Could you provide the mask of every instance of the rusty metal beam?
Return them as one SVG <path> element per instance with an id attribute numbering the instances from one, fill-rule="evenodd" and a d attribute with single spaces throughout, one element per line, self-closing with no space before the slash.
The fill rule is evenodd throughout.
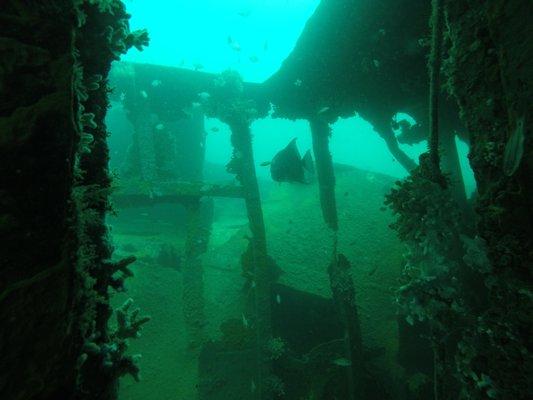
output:
<path id="1" fill-rule="evenodd" d="M 130 185 L 116 188 L 112 196 L 113 203 L 116 207 L 121 208 L 141 206 L 147 206 L 164 203 L 188 203 L 192 199 L 197 199 L 203 197 L 244 198 L 243 190 L 241 186 L 232 184 L 208 184 L 200 182 L 174 182 L 155 188 L 143 189 L 141 185 Z"/>

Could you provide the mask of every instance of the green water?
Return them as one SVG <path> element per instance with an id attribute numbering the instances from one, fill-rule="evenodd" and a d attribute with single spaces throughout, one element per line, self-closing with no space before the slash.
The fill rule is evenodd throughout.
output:
<path id="1" fill-rule="evenodd" d="M 249 294 L 241 263 L 250 235 L 245 204 L 242 199 L 215 198 L 207 248 L 198 258 L 197 266 L 203 273 L 203 297 L 202 337 L 194 337 L 185 318 L 183 271 L 187 258 L 188 213 L 185 206 L 177 203 L 116 209 L 117 215 L 108 217 L 116 257 L 135 255 L 137 260 L 132 269 L 136 276 L 128 281 L 126 293 L 118 293 L 111 299 L 115 308 L 131 297 L 152 320 L 144 327 L 141 337 L 130 342 L 130 354 L 142 353 L 142 380 L 138 383 L 127 376 L 121 379 L 120 400 L 221 399 L 254 399 L 257 384 L 248 372 L 254 370 L 244 356 L 236 361 L 227 354 L 245 350 L 227 345 L 229 336 L 236 341 L 253 334 L 255 327 L 249 315 Z M 336 193 L 339 224 L 337 251 L 345 255 L 350 262 L 356 297 L 353 307 L 357 312 L 365 354 L 369 361 L 364 373 L 374 386 L 368 399 L 404 398 L 407 389 L 416 394 L 431 379 L 426 373 L 409 371 L 399 359 L 400 340 L 395 293 L 399 287 L 405 249 L 389 226 L 395 219 L 383 206 L 384 198 L 396 180 L 407 175 L 369 123 L 357 115 L 332 123 L 331 152 L 336 171 Z M 239 72 L 245 82 L 262 82 L 277 70 L 294 45 L 303 27 L 319 2 L 290 0 L 210 2 L 137 1 L 128 2 L 133 28 L 149 28 L 151 45 L 141 53 L 132 50 L 122 61 L 154 64 L 217 74 L 229 69 Z M 328 271 L 333 249 L 333 234 L 323 221 L 316 178 L 310 185 L 272 182 L 268 167 L 260 167 L 295 137 L 301 154 L 313 146 L 308 121 L 267 118 L 255 120 L 251 126 L 255 164 L 261 196 L 268 252 L 282 272 L 277 282 L 292 291 L 305 310 L 307 297 L 323 305 L 333 304 Z M 299 335 L 302 346 L 320 347 L 318 333 L 304 329 L 306 317 L 295 304 L 278 294 L 273 299 L 273 306 L 283 318 L 276 322 L 276 338 L 285 344 L 285 353 L 277 363 L 284 366 L 287 357 L 309 363 L 303 376 L 278 373 L 283 376 L 277 396 L 288 400 L 346 398 L 349 385 L 345 367 L 355 368 L 338 352 L 330 356 L 322 354 L 321 363 L 307 361 L 313 352 L 295 354 L 283 336 Z M 217 119 L 201 116 L 205 132 L 203 180 L 210 183 L 236 183 L 235 178 L 224 169 L 232 154 L 230 127 Z M 122 101 L 114 99 L 107 118 L 111 159 L 110 164 L 118 186 L 130 184 L 124 174 L 135 129 Z M 330 325 L 332 316 L 317 309 L 314 324 L 322 331 L 340 340 L 346 338 L 344 330 Z M 469 194 L 474 190 L 474 180 L 466 159 L 467 145 L 457 140 L 466 189 Z M 413 146 L 400 146 L 414 160 L 428 147 L 424 141 Z M 211 343 L 217 344 L 219 360 L 202 361 Z M 155 126 L 153 141 L 157 147 L 158 131 L 168 131 L 161 122 Z M 154 74 L 152 87 L 168 83 Z M 177 148 L 177 159 L 189 152 L 189 148 Z M 238 371 L 229 378 L 223 377 L 225 369 Z M 151 88 L 135 87 L 145 97 Z M 298 398 L 283 394 L 285 390 L 298 393 Z M 157 191 L 158 182 L 144 183 Z M 237 40 L 241 49 L 238 53 L 232 47 Z M 340 393 L 331 398 L 326 393 Z M 175 176 L 170 182 L 183 180 Z"/>

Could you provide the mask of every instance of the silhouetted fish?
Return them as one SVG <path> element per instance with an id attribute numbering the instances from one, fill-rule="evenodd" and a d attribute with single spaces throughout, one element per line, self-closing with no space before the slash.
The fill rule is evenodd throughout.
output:
<path id="1" fill-rule="evenodd" d="M 296 145 L 296 138 L 294 138 L 286 147 L 275 155 L 271 162 L 265 162 L 261 163 L 261 166 L 266 166 L 270 165 L 271 175 L 273 180 L 279 182 L 292 182 L 309 183 L 310 181 L 311 175 L 314 175 L 314 169 L 313 160 L 309 149 L 302 159 Z"/>

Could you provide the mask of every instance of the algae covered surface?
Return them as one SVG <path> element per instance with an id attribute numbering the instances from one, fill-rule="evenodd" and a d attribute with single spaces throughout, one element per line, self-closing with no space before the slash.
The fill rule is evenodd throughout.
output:
<path id="1" fill-rule="evenodd" d="M 30 1 L 5 0 L 0 11 L 0 398 L 13 400 L 477 400 L 533 399 L 531 329 L 533 244 L 532 147 L 533 27 L 525 16 L 533 14 L 533 2 L 520 0 L 463 1 L 361 0 L 178 1 L 64 0 Z"/>

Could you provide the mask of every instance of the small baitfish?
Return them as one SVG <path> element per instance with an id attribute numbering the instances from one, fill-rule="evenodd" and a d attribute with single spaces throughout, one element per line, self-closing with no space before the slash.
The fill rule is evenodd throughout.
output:
<path id="1" fill-rule="evenodd" d="M 202 93 L 198 93 L 197 97 L 201 100 L 199 101 L 206 102 L 210 99 L 211 95 L 207 92 L 200 92 Z"/>
<path id="2" fill-rule="evenodd" d="M 228 36 L 227 41 L 227 42 L 231 49 L 237 52 L 240 52 L 241 50 L 241 45 L 234 39 L 230 36 Z"/>
<path id="3" fill-rule="evenodd" d="M 339 359 L 335 359 L 332 363 L 335 365 L 343 367 L 348 367 L 352 365 L 351 361 L 349 359 L 345 358 L 337 358 Z"/>
<path id="4" fill-rule="evenodd" d="M 525 118 L 523 117 L 517 120 L 517 124 L 515 129 L 511 135 L 505 147 L 503 161 L 503 170 L 505 175 L 511 176 L 515 173 L 519 166 L 523 155 L 524 149 L 524 142 Z"/>

